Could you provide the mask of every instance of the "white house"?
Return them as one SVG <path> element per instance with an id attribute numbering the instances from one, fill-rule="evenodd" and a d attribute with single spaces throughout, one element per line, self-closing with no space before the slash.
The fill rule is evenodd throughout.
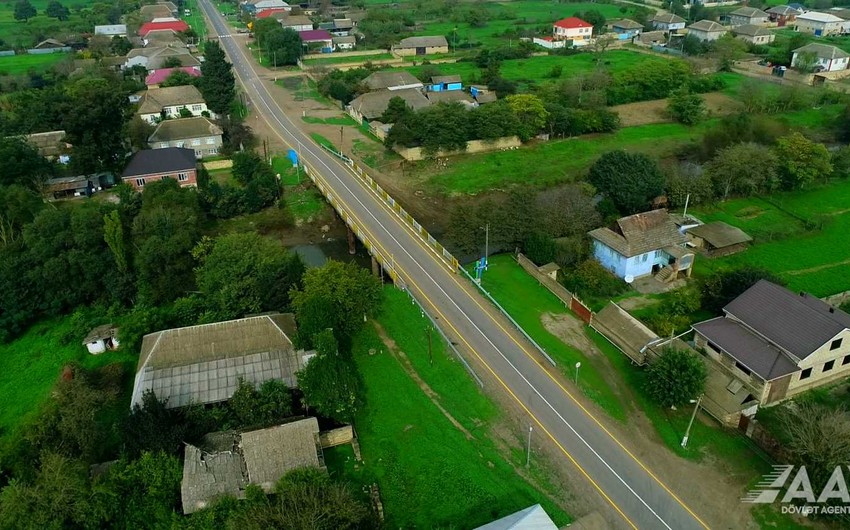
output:
<path id="1" fill-rule="evenodd" d="M 332 37 L 332 42 L 335 49 L 342 51 L 346 51 L 354 49 L 356 45 L 356 38 L 352 35 L 347 36 Z"/>
<path id="2" fill-rule="evenodd" d="M 166 118 L 178 118 L 183 117 L 181 111 L 185 110 L 193 116 L 200 116 L 207 115 L 215 119 L 215 114 L 208 110 L 207 105 L 200 92 L 194 85 L 179 86 L 149 89 L 143 94 L 137 114 L 145 121 L 151 124 L 155 124 Z"/>
<path id="3" fill-rule="evenodd" d="M 587 43 L 593 37 L 593 25 L 576 17 L 570 17 L 557 21 L 553 25 L 553 40 L 572 40 L 574 45 L 579 46 Z"/>
<path id="4" fill-rule="evenodd" d="M 676 32 L 685 28 L 686 24 L 685 19 L 674 14 L 668 13 L 664 14 L 657 14 L 651 21 L 653 29 L 672 32 Z"/>
<path id="5" fill-rule="evenodd" d="M 729 13 L 729 21 L 732 26 L 737 26 L 750 24 L 753 25 L 767 25 L 770 15 L 762 10 L 750 7 L 742 7 Z"/>
<path id="6" fill-rule="evenodd" d="M 794 29 L 799 32 L 812 34 L 816 36 L 824 36 L 842 33 L 847 22 L 837 16 L 825 13 L 810 11 L 796 17 Z"/>
<path id="7" fill-rule="evenodd" d="M 704 42 L 714 41 L 726 34 L 727 30 L 724 26 L 716 22 L 707 20 L 701 20 L 687 27 L 688 31 L 688 36 L 692 36 Z"/>
<path id="8" fill-rule="evenodd" d="M 102 325 L 91 330 L 85 338 L 82 343 L 87 349 L 90 354 L 97 355 L 108 350 L 114 350 L 118 348 L 119 342 L 117 336 L 119 330 L 111 325 Z"/>
<path id="9" fill-rule="evenodd" d="M 669 281 L 682 274 L 690 276 L 695 253 L 685 247 L 687 238 L 680 230 L 664 208 L 621 218 L 611 228 L 603 227 L 587 232 L 593 243 L 594 257 L 606 268 L 618 277 L 627 281 L 636 278 L 653 274 L 661 281 Z"/>
<path id="10" fill-rule="evenodd" d="M 737 39 L 757 45 L 766 45 L 774 41 L 775 36 L 773 32 L 763 27 L 748 24 L 733 28 L 732 32 Z"/>
<path id="11" fill-rule="evenodd" d="M 280 20 L 280 23 L 283 28 L 290 28 L 298 32 L 313 30 L 313 23 L 311 19 L 302 15 L 295 15 L 286 17 Z"/>
<path id="12" fill-rule="evenodd" d="M 815 43 L 810 43 L 794 50 L 793 51 L 791 67 L 797 67 L 801 54 L 814 54 L 816 61 L 814 65 L 814 71 L 838 71 L 847 69 L 850 54 L 834 46 Z"/>
<path id="13" fill-rule="evenodd" d="M 127 26 L 124 24 L 118 24 L 116 25 L 95 25 L 94 30 L 95 35 L 103 35 L 111 38 L 116 36 L 121 37 L 127 37 Z"/>

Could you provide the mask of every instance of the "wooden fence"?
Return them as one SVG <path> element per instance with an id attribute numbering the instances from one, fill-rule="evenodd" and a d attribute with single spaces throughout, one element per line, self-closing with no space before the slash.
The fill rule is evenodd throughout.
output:
<path id="1" fill-rule="evenodd" d="M 593 314 L 591 310 L 572 293 L 555 280 L 539 271 L 537 265 L 520 253 L 517 256 L 517 261 L 521 267 L 545 287 L 553 294 L 569 309 L 586 323 L 590 323 Z"/>

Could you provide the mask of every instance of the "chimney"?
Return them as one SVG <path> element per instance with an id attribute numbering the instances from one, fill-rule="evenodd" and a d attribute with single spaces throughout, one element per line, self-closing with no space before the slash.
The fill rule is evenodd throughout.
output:
<path id="1" fill-rule="evenodd" d="M 835 312 L 835 308 L 831 306 L 829 308 L 829 313 L 833 313 Z"/>

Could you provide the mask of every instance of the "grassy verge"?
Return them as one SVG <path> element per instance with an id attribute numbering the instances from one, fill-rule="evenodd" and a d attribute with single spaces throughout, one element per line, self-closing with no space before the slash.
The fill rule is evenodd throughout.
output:
<path id="1" fill-rule="evenodd" d="M 401 528 L 475 527 L 539 502 L 560 526 L 569 522 L 570 518 L 544 495 L 518 476 L 516 469 L 522 466 L 514 452 L 498 447 L 491 437 L 493 427 L 500 419 L 499 409 L 480 390 L 457 360 L 450 354 L 437 333 L 433 334 L 433 365 L 429 360 L 425 330 L 427 322 L 401 291 L 388 287 L 385 291 L 383 310 L 378 320 L 400 350 L 405 353 L 413 369 L 434 392 L 433 402 L 392 355 L 371 326 L 359 335 L 354 342 L 354 357 L 364 379 L 367 405 L 357 413 L 356 424 L 364 462 L 355 464 L 349 448 L 337 448 L 325 452 L 330 472 L 362 487 L 377 481 L 384 506 L 387 526 Z M 536 478 L 545 474 L 534 462 L 529 472 Z M 449 415 L 468 433 L 471 439 L 449 419 Z M 555 489 L 547 485 L 550 494 L 558 494 Z"/>
<path id="2" fill-rule="evenodd" d="M 313 140 L 319 144 L 332 149 L 337 150 L 336 146 L 328 139 L 322 135 L 318 133 L 311 133 L 310 135 Z"/>
<path id="3" fill-rule="evenodd" d="M 309 116 L 303 116 L 302 119 L 305 123 L 314 124 L 336 125 L 341 126 L 358 126 L 357 122 L 347 115 L 342 115 L 337 117 L 325 118 L 321 118 Z"/>
<path id="4" fill-rule="evenodd" d="M 548 331 L 540 319 L 546 314 L 562 314 L 568 311 L 558 299 L 519 266 L 510 255 L 499 255 L 490 257 L 489 271 L 484 271 L 482 285 L 517 322 L 557 363 L 566 376 L 573 378 L 575 362 L 582 362 L 581 375 L 578 383 L 584 393 L 603 408 L 611 416 L 621 421 L 626 420 L 626 408 L 604 379 L 595 363 L 582 352 L 565 344 L 562 340 Z"/>
<path id="5" fill-rule="evenodd" d="M 303 62 L 306 67 L 329 65 L 335 65 L 349 63 L 363 63 L 371 61 L 394 59 L 393 55 L 389 53 L 381 53 L 379 54 L 372 54 L 341 56 L 334 56 L 332 53 L 331 56 L 318 58 L 309 58 L 304 60 Z"/>
<path id="6" fill-rule="evenodd" d="M 50 390 L 59 377 L 63 366 L 70 363 L 79 363 L 83 368 L 94 369 L 113 363 L 122 363 L 128 371 L 133 371 L 137 357 L 137 353 L 124 351 L 108 352 L 96 356 L 89 354 L 81 342 L 83 338 L 75 329 L 69 316 L 44 321 L 32 327 L 22 336 L 10 343 L 0 345 L 0 402 L 4 403 L 0 409 L 0 440 L 4 441 L 32 416 L 41 404 L 48 398 Z"/>
<path id="7" fill-rule="evenodd" d="M 278 84 L 286 89 L 294 92 L 295 100 L 302 101 L 306 99 L 311 99 L 325 105 L 339 108 L 334 103 L 320 94 L 317 87 L 316 83 L 306 77 L 287 77 L 277 81 Z"/>

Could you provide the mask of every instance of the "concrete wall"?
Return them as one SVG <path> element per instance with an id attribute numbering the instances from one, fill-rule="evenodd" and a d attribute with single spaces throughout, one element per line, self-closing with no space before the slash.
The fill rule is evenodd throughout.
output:
<path id="1" fill-rule="evenodd" d="M 354 438 L 353 428 L 349 425 L 323 432 L 319 433 L 320 444 L 323 449 L 340 445 L 351 443 Z"/>
<path id="2" fill-rule="evenodd" d="M 458 151 L 448 152 L 441 150 L 436 153 L 432 158 L 453 156 L 453 155 L 485 152 L 510 148 L 518 147 L 522 144 L 517 136 L 499 138 L 493 141 L 475 140 L 467 142 L 467 146 L 465 151 Z M 430 158 L 424 154 L 422 147 L 406 148 L 397 147 L 393 149 L 401 156 L 409 161 L 416 161 Z"/>

